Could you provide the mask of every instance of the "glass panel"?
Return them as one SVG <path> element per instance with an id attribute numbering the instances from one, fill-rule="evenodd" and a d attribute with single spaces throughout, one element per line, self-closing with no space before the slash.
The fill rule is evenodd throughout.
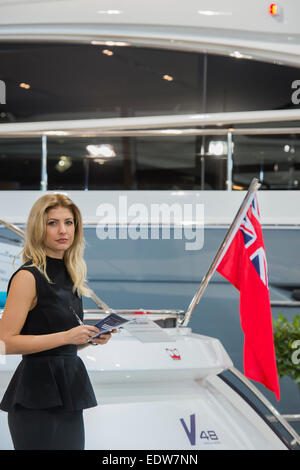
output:
<path id="1" fill-rule="evenodd" d="M 209 143 L 213 137 L 207 137 L 195 136 L 193 137 L 151 138 L 141 138 L 137 139 L 137 148 L 138 188 L 143 189 L 224 189 L 226 177 L 226 171 L 224 172 L 224 168 L 227 164 L 227 150 L 225 155 L 217 155 L 214 153 L 209 153 Z"/>
<path id="2" fill-rule="evenodd" d="M 54 139 L 48 139 L 48 189 L 77 189 L 81 190 L 86 189 L 125 189 L 125 160 L 126 148 L 123 147 L 123 138 L 108 139 L 102 138 Z"/>
<path id="3" fill-rule="evenodd" d="M 196 155 L 196 141 L 195 137 L 180 137 L 166 138 L 145 137 L 136 139 L 137 165 L 137 174 L 138 188 L 143 190 L 156 189 L 193 189 L 200 186 L 200 159 Z"/>
<path id="4" fill-rule="evenodd" d="M 247 135 L 243 136 L 237 135 L 233 139 L 234 146 L 233 157 L 233 189 L 246 189 L 250 183 L 253 177 L 257 177 L 262 184 L 262 189 L 278 190 L 282 189 L 289 190 L 295 190 L 300 189 L 300 143 L 298 135 Z"/>
<path id="5" fill-rule="evenodd" d="M 47 155 L 48 189 L 105 190 L 109 189 L 154 190 L 182 189 L 191 190 L 195 189 L 222 190 L 226 189 L 227 170 L 227 136 L 171 136 L 169 137 L 119 137 L 79 138 L 73 139 L 47 138 Z M 273 135 L 233 135 L 233 189 L 246 189 L 255 176 L 262 182 L 262 189 L 279 189 L 296 190 L 300 188 L 300 135 Z M 0 190 L 11 189 L 35 190 L 40 189 L 42 144 L 40 138 L 32 139 L 14 139 L 0 139 Z"/>
<path id="6" fill-rule="evenodd" d="M 84 146 L 78 141 L 59 139 L 57 140 L 48 138 L 47 147 L 47 161 L 48 183 L 48 190 L 61 189 L 72 189 L 83 190 L 85 186 L 85 167 L 84 160 L 86 152 Z"/>
<path id="7" fill-rule="evenodd" d="M 19 121 L 36 121 L 114 117 L 140 115 L 171 114 L 197 112 L 201 111 L 203 82 L 203 56 L 199 54 L 157 49 L 125 47 L 115 47 L 75 44 L 1 44 L 0 49 L 0 79 L 5 82 L 7 94 L 6 105 L 1 106 L 0 122 Z"/>
<path id="8" fill-rule="evenodd" d="M 121 189 L 161 190 L 168 189 L 225 189 L 227 161 L 227 142 L 221 141 L 225 146 L 221 148 L 213 148 L 210 143 L 213 138 L 193 137 L 177 137 L 126 137 L 110 138 L 104 137 L 85 139 L 48 139 L 48 189 L 88 189 L 92 190 Z M 220 145 L 219 138 L 214 142 Z"/>
<path id="9" fill-rule="evenodd" d="M 41 139 L 0 139 L 0 190 L 40 190 L 41 170 L 41 158 L 42 148 Z"/>
<path id="10" fill-rule="evenodd" d="M 295 108 L 299 108 L 299 105 L 293 104 L 292 94 L 298 91 L 292 88 L 292 84 L 299 76 L 299 68 L 280 65 L 272 63 L 263 62 L 235 57 L 231 57 L 212 55 L 208 55 L 207 80 L 207 112 L 226 112 L 264 110 L 274 110 Z"/>
<path id="11" fill-rule="evenodd" d="M 0 48 L 0 79 L 6 84 L 6 104 L 0 107 L 0 122 L 57 120 L 169 114 L 177 114 L 294 108 L 300 106 L 293 103 L 292 95 L 298 91 L 292 88 L 292 84 L 299 76 L 299 68 L 219 55 L 206 55 L 201 53 L 136 47 L 110 47 L 102 45 L 45 43 L 9 44 L 1 43 Z"/>

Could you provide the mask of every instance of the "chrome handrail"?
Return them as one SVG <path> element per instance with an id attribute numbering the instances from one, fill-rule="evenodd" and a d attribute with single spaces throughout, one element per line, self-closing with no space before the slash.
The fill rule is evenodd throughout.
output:
<path id="1" fill-rule="evenodd" d="M 115 312 L 120 315 L 125 317 L 138 316 L 141 314 L 146 314 L 149 319 L 154 321 L 165 320 L 175 320 L 175 324 L 174 327 L 176 328 L 180 327 L 184 317 L 184 310 L 166 310 L 162 309 L 158 310 L 137 308 L 138 309 L 114 309 L 114 313 Z M 86 322 L 90 320 L 95 321 L 95 319 L 99 318 L 99 320 L 103 318 L 109 314 L 111 310 L 84 309 L 84 318 Z"/>
<path id="2" fill-rule="evenodd" d="M 285 417 L 278 412 L 278 411 L 260 391 L 256 388 L 254 384 L 243 375 L 239 370 L 234 367 L 227 369 L 240 380 L 264 405 L 270 412 L 273 417 L 284 427 L 293 438 L 290 444 L 293 445 L 300 445 L 300 436 L 295 430 L 288 422 Z"/>
<path id="3" fill-rule="evenodd" d="M 299 422 L 300 420 L 300 414 L 282 414 L 281 416 L 285 419 L 290 422 Z M 276 418 L 274 416 L 270 415 L 266 415 L 266 418 L 271 422 L 276 422 Z"/>
<path id="4" fill-rule="evenodd" d="M 272 307 L 299 307 L 300 305 L 300 301 L 281 300 L 271 300 L 271 302 L 270 302 Z"/>
<path id="5" fill-rule="evenodd" d="M 138 308 L 134 309 L 114 309 L 114 313 L 115 312 L 126 315 L 147 314 L 161 315 L 162 314 L 171 316 L 178 315 L 184 313 L 184 310 L 166 309 L 149 309 Z M 104 310 L 92 309 L 86 308 L 88 309 L 84 309 L 84 313 L 87 314 L 101 314 L 105 315 L 110 311 Z"/>
<path id="6" fill-rule="evenodd" d="M 18 235 L 23 238 L 25 237 L 25 232 L 21 229 L 15 225 L 7 222 L 2 219 L 0 219 L 0 224 L 4 225 L 6 227 L 10 230 Z"/>
<path id="7" fill-rule="evenodd" d="M 45 135 L 48 136 L 62 136 L 67 137 L 69 132 L 74 131 L 84 133 L 86 136 L 86 131 L 97 130 L 101 130 L 106 132 L 114 130 L 122 130 L 122 131 L 146 129 L 167 129 L 171 127 L 184 127 L 213 125 L 220 126 L 239 124 L 271 122 L 296 121 L 300 119 L 300 109 L 293 109 L 289 110 L 273 110 L 214 113 L 167 115 L 136 117 L 127 117 L 71 120 L 24 122 L 4 123 L 0 125 L 0 136 L 5 137 L 27 136 L 36 137 Z"/>
<path id="8" fill-rule="evenodd" d="M 47 140 L 53 138 L 57 138 L 61 136 L 65 139 L 77 137 L 75 138 L 110 137 L 169 137 L 192 136 L 227 136 L 229 131 L 234 135 L 269 135 L 300 134 L 300 127 L 277 127 L 239 128 L 204 128 L 200 129 L 196 128 L 172 128 L 149 130 L 109 130 L 95 129 L 89 130 L 75 129 L 64 132 L 64 131 L 33 132 L 29 131 L 19 132 L 20 131 L 15 132 L 11 131 L 7 134 L 1 132 L 1 128 L 3 124 L 0 124 L 0 138 L 38 138 L 43 136 L 47 136 Z"/>

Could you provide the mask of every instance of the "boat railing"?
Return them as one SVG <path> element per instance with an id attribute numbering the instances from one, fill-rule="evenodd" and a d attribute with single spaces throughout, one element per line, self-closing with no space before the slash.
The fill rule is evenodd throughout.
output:
<path id="1" fill-rule="evenodd" d="M 282 414 L 281 416 L 289 422 L 300 422 L 300 414 Z M 271 422 L 275 422 L 276 420 L 276 418 L 275 417 L 271 415 L 266 415 L 267 419 Z"/>
<path id="2" fill-rule="evenodd" d="M 184 310 L 148 309 L 139 308 L 137 309 L 113 309 L 114 312 L 122 316 L 130 318 L 131 316 L 146 315 L 151 320 L 159 324 L 160 326 L 170 328 L 175 328 L 180 327 L 184 318 L 185 312 Z M 97 320 L 101 320 L 111 313 L 111 310 L 106 310 L 92 309 L 84 309 L 84 316 L 86 323 L 92 322 L 92 324 Z"/>
<path id="3" fill-rule="evenodd" d="M 300 435 L 296 431 L 289 423 L 289 421 L 300 421 L 300 415 L 295 414 L 291 415 L 284 415 L 279 412 L 272 404 L 258 389 L 252 382 L 248 379 L 235 367 L 231 367 L 229 370 L 237 379 L 245 385 L 247 389 L 251 391 L 256 398 L 263 404 L 270 414 L 265 416 L 268 421 L 272 423 L 276 422 L 280 424 L 290 436 L 292 440 L 288 443 L 293 447 L 296 446 L 300 446 Z"/>
<path id="4" fill-rule="evenodd" d="M 233 153 L 232 149 L 233 137 L 239 135 L 269 135 L 300 134 L 300 127 L 293 124 L 300 120 L 300 109 L 292 109 L 288 110 L 280 110 L 218 113 L 189 114 L 134 117 L 49 121 L 4 123 L 0 125 L 0 138 L 41 138 L 41 178 L 40 187 L 43 192 L 48 190 L 47 160 L 48 139 L 62 137 L 66 139 L 70 138 L 117 137 L 136 137 L 155 136 L 159 137 L 202 136 L 217 136 L 221 135 L 227 137 L 227 170 L 226 187 L 227 191 L 233 191 Z M 270 127 L 270 123 L 285 123 L 280 127 Z M 251 127 L 235 127 L 247 125 Z M 208 126 L 217 126 L 209 129 Z M 255 124 L 259 125 L 253 128 Z"/>

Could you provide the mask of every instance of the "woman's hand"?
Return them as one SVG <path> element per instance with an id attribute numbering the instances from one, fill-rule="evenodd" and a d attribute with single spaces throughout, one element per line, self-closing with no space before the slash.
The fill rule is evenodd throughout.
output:
<path id="1" fill-rule="evenodd" d="M 72 344 L 79 345 L 87 343 L 90 339 L 101 331 L 97 328 L 91 325 L 81 325 L 79 326 L 71 329 L 65 332 L 65 336 L 66 344 Z M 107 342 L 109 338 L 108 338 L 106 342 Z M 99 343 L 102 344 L 104 343 Z"/>
<path id="2" fill-rule="evenodd" d="M 110 333 L 101 334 L 98 338 L 95 338 L 92 340 L 94 344 L 100 344 L 102 345 L 107 343 L 111 337 L 111 333 L 115 333 L 118 331 L 115 329 Z"/>

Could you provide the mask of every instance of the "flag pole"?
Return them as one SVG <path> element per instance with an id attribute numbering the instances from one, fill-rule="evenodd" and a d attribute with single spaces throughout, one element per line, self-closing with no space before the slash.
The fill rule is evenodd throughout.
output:
<path id="1" fill-rule="evenodd" d="M 217 252 L 207 272 L 202 279 L 201 283 L 199 288 L 195 294 L 187 310 L 184 315 L 183 320 L 180 326 L 183 327 L 187 326 L 191 318 L 192 314 L 194 310 L 205 290 L 217 267 L 221 261 L 225 254 L 240 225 L 248 210 L 254 196 L 257 191 L 261 185 L 256 177 L 251 182 L 245 197 L 233 221 L 226 234 L 224 239 Z"/>

